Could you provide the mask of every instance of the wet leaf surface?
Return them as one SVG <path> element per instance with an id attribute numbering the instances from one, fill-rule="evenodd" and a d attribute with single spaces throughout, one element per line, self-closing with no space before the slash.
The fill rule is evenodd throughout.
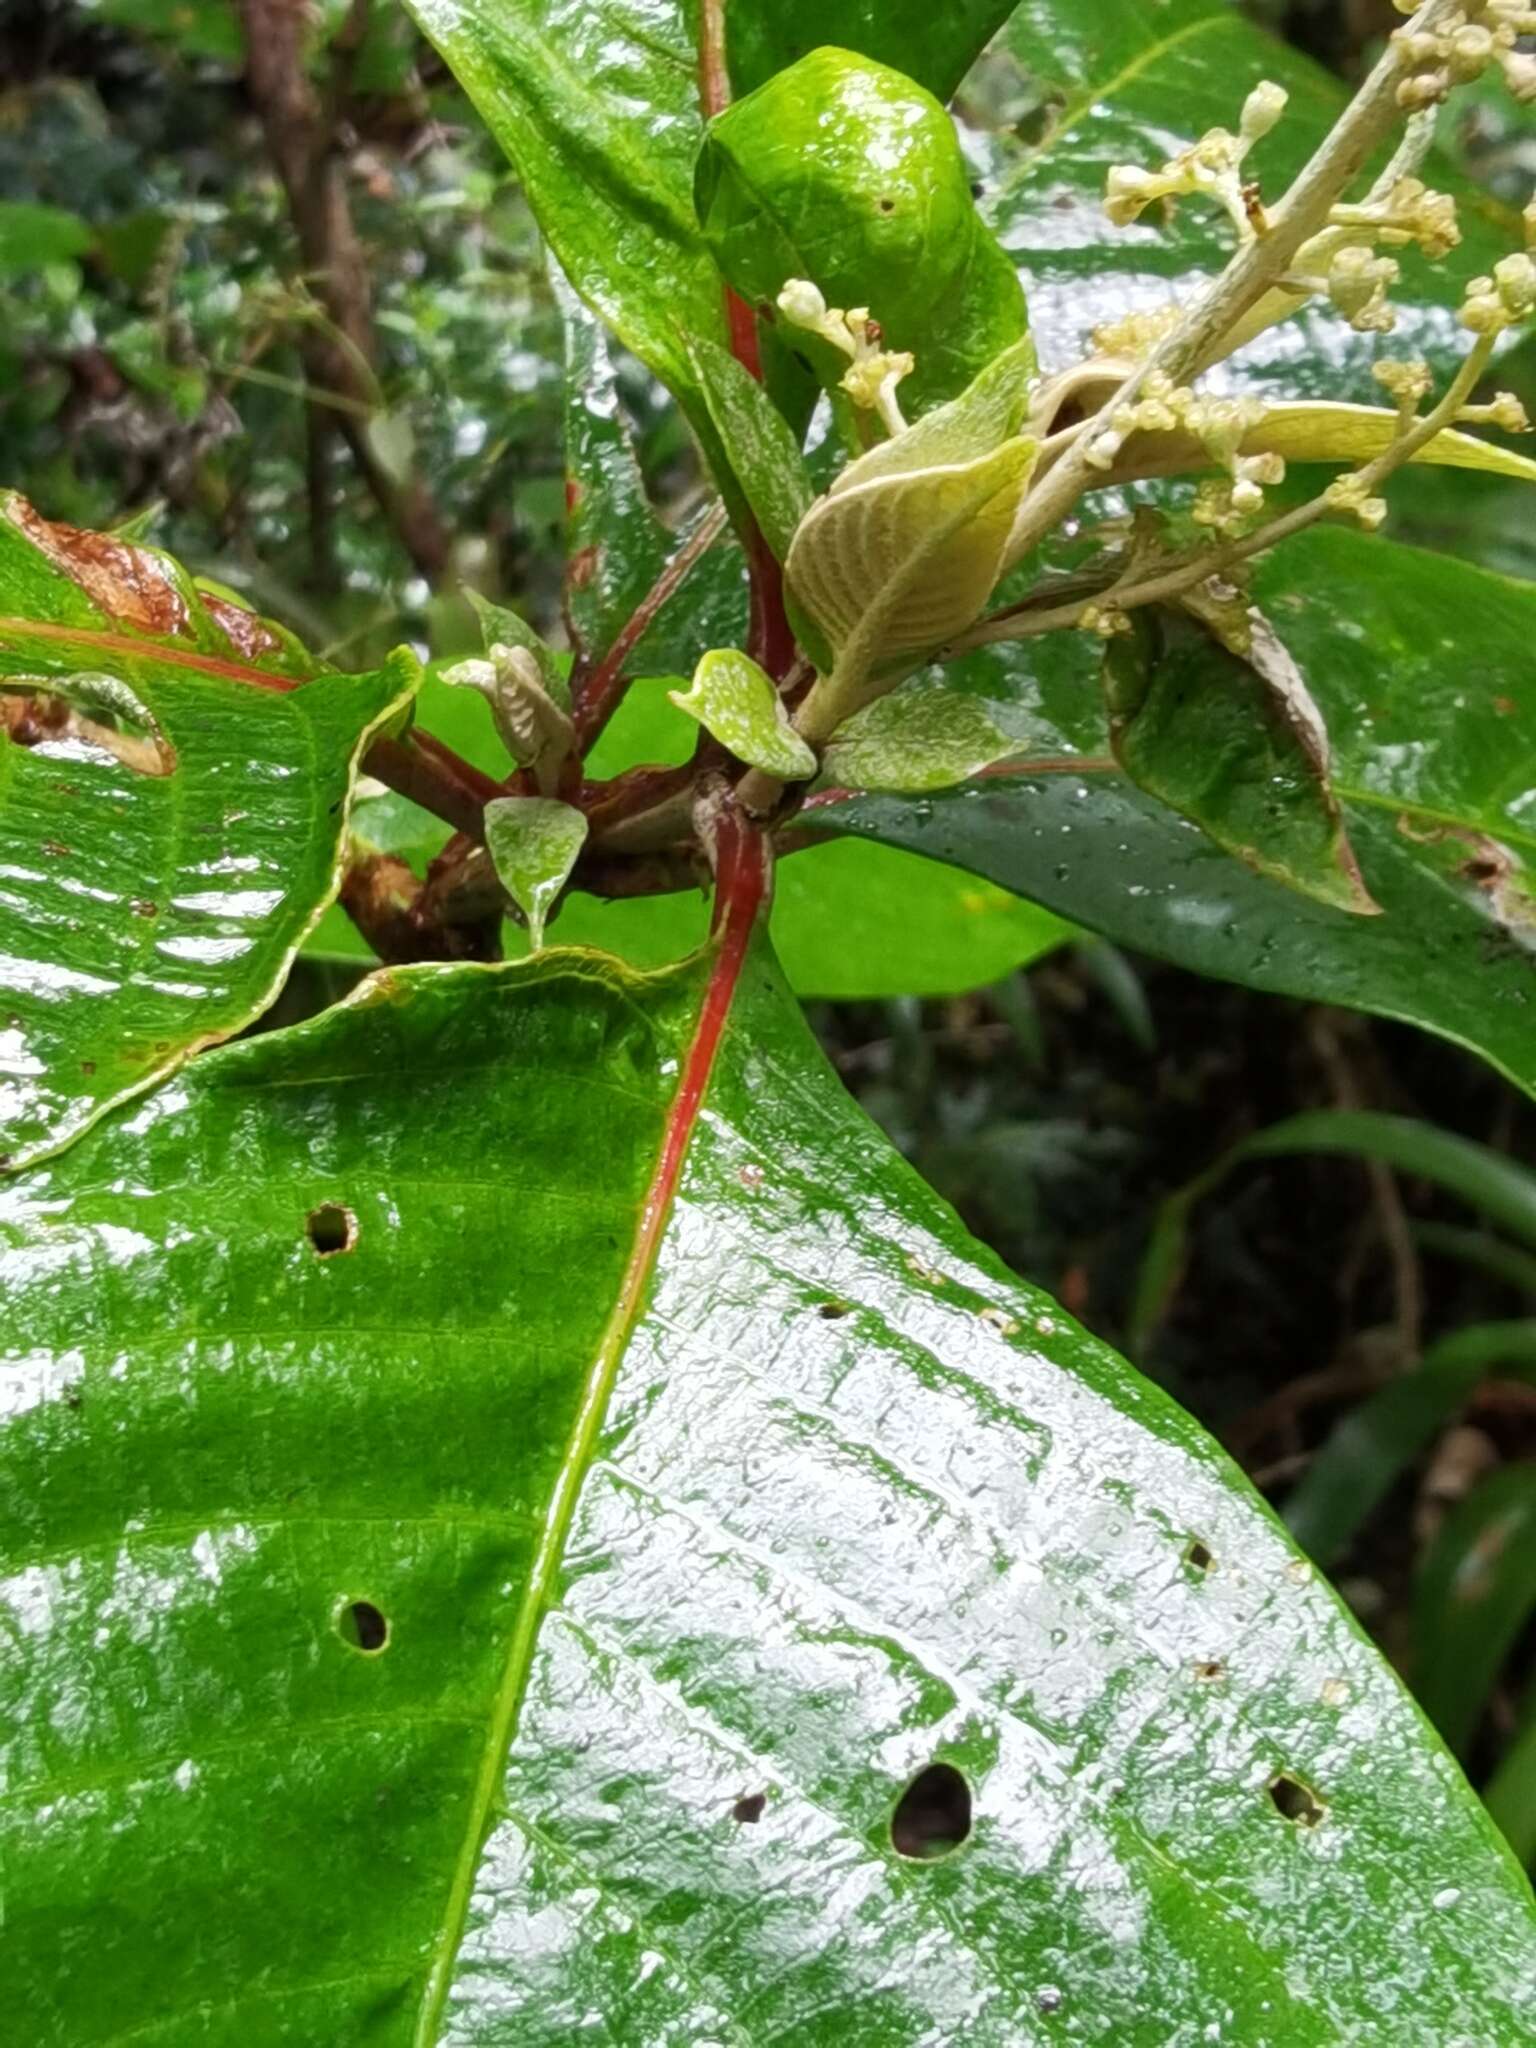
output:
<path id="1" fill-rule="evenodd" d="M 0 1164 L 17 1164 L 66 1143 L 109 1106 L 161 1079 L 193 1051 L 236 1033 L 271 1003 L 293 956 L 334 893 L 352 769 L 370 733 L 412 694 L 417 664 L 406 654 L 370 676 L 324 674 L 281 633 L 231 601 L 199 590 L 166 556 L 45 522 L 14 498 L 0 508 L 0 707 L 10 707 L 0 731 Z"/>
<path id="2" fill-rule="evenodd" d="M 980 1250 L 833 1083 L 765 954 L 751 957 L 654 1258 L 635 1267 L 643 1204 L 704 1010 L 705 965 L 642 980 L 595 956 L 560 952 L 523 967 L 394 971 L 323 1019 L 220 1051 L 0 1192 L 0 1271 L 8 1306 L 0 1475 L 10 1507 L 4 1592 L 8 2025 L 38 2048 L 129 2038 L 564 2045 L 597 2023 L 626 2044 L 1150 2042 L 1200 2030 L 1259 2045 L 1523 2038 L 1536 1964 L 1529 1890 L 1396 1680 L 1224 1458 L 1168 1400 Z"/>
<path id="3" fill-rule="evenodd" d="M 1086 635 L 1061 635 L 973 658 L 944 674 L 1012 712 L 1033 711 L 1040 752 L 1081 751 L 1083 772 L 1000 777 L 920 799 L 868 798 L 812 813 L 847 830 L 953 861 L 1125 944 L 1250 987 L 1348 1005 L 1416 1023 L 1475 1049 L 1527 1089 L 1536 1089 L 1536 909 L 1529 880 L 1536 847 L 1531 791 L 1536 781 L 1536 591 L 1466 565 L 1344 531 L 1317 530 L 1288 542 L 1263 564 L 1254 593 L 1296 660 L 1327 720 L 1334 756 L 1334 786 L 1366 884 L 1385 914 L 1367 921 L 1296 897 L 1251 872 L 1107 768 L 1104 728 L 1094 707 L 1097 654 Z"/>

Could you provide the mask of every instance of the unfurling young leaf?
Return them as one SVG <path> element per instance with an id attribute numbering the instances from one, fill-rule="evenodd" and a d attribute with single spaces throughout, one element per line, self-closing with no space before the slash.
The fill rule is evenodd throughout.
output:
<path id="1" fill-rule="evenodd" d="M 1201 606 L 1207 616 L 1153 607 L 1131 614 L 1131 632 L 1110 642 L 1103 669 L 1112 747 L 1123 770 L 1140 787 L 1201 827 L 1209 837 L 1259 872 L 1337 909 L 1368 914 L 1377 910 L 1361 878 L 1330 783 L 1327 728 L 1298 668 L 1269 623 L 1255 610 L 1242 614 L 1243 631 L 1233 632 L 1231 606 L 1219 594 Z"/>
<path id="2" fill-rule="evenodd" d="M 812 279 L 833 305 L 873 310 L 889 349 L 915 352 L 918 364 L 904 392 L 918 411 L 953 394 L 1025 330 L 1025 305 L 1015 270 L 979 219 L 953 123 L 939 102 L 904 74 L 841 49 L 816 49 L 712 121 L 698 163 L 694 198 L 707 240 L 727 278 L 752 305 L 771 308 L 789 278 Z M 836 387 L 848 364 L 835 348 L 795 335 L 829 387 Z"/>
<path id="3" fill-rule="evenodd" d="M 558 800 L 534 797 L 492 800 L 485 808 L 486 845 L 500 881 L 525 917 L 533 951 L 541 950 L 547 918 L 568 879 L 587 836 L 588 824 L 582 812 Z"/>
<path id="4" fill-rule="evenodd" d="M 874 700 L 843 724 L 823 755 L 823 777 L 828 784 L 875 791 L 922 792 L 951 786 L 1022 750 L 1020 740 L 1002 730 L 979 699 L 941 684 L 916 682 Z"/>
<path id="5" fill-rule="evenodd" d="M 541 637 L 520 614 L 508 607 L 494 603 L 472 588 L 467 588 L 465 594 L 476 614 L 487 654 L 497 645 L 524 649 L 536 663 L 543 690 L 559 709 L 568 711 L 570 707 L 569 683 L 560 661 Z"/>
<path id="6" fill-rule="evenodd" d="M 469 659 L 441 672 L 445 683 L 477 690 L 489 704 L 499 737 L 517 766 L 531 768 L 542 792 L 548 796 L 558 784 L 562 764 L 568 758 L 574 739 L 570 716 L 546 689 L 541 664 L 526 645 L 511 646 L 495 641 L 484 659 Z"/>
<path id="7" fill-rule="evenodd" d="M 714 650 L 701 657 L 689 692 L 670 692 L 671 701 L 694 718 L 738 759 L 784 781 L 803 781 L 817 771 L 817 756 L 791 725 L 771 678 L 746 654 L 733 650 Z"/>
<path id="8" fill-rule="evenodd" d="M 815 685 L 796 723 L 812 739 L 822 740 L 875 693 L 870 681 L 877 663 L 887 658 L 930 651 L 971 623 L 983 607 L 1003 567 L 1016 514 L 1033 469 L 1037 444 L 1021 436 L 972 461 L 899 471 L 889 466 L 904 437 L 875 452 L 885 465 L 866 478 L 856 463 L 833 491 L 818 501 L 799 528 L 786 567 L 790 595 L 834 653 L 832 671 Z"/>

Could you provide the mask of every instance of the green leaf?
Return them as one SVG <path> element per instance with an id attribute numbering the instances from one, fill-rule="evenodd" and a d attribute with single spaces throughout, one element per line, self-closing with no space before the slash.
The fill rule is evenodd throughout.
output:
<path id="1" fill-rule="evenodd" d="M 817 736 L 825 736 L 860 704 L 877 662 L 931 650 L 975 620 L 1001 572 L 1016 514 L 1033 469 L 1037 444 L 1021 436 L 972 461 L 862 477 L 857 465 L 812 507 L 797 532 L 786 567 L 788 591 L 834 652 L 835 661 Z M 805 718 L 814 720 L 818 696 L 806 701 Z"/>
<path id="2" fill-rule="evenodd" d="M 495 645 L 523 649 L 536 662 L 542 688 L 555 705 L 568 712 L 570 706 L 569 682 L 562 661 L 524 618 L 515 610 L 488 600 L 477 590 L 467 586 L 464 593 L 475 613 L 481 629 L 483 645 L 488 655 Z"/>
<path id="3" fill-rule="evenodd" d="M 602 328 L 556 272 L 551 274 L 563 321 L 565 352 L 566 585 L 564 610 L 577 653 L 592 663 L 602 657 L 659 580 L 681 543 L 662 523 L 651 504 L 622 409 L 609 346 Z M 689 673 L 704 648 L 741 640 L 747 620 L 742 554 L 730 537 L 710 547 L 634 649 L 626 666 L 638 672 Z"/>
<path id="4" fill-rule="evenodd" d="M 832 44 L 902 70 L 942 101 L 949 99 L 969 66 L 1011 11 L 1013 0 L 948 0 L 937 9 L 930 0 L 767 0 L 726 0 L 727 55 L 735 93 L 746 94 L 821 46 Z"/>
<path id="5" fill-rule="evenodd" d="M 1427 2041 L 1521 2037 L 1534 1933 L 1529 1888 L 1389 1670 L 1224 1457 L 1166 1399 L 974 1244 L 836 1086 L 764 954 L 753 955 L 711 1065 L 711 961 L 638 978 L 593 955 L 549 952 L 524 967 L 392 971 L 313 1023 L 229 1047 L 0 1194 L 8 1364 L 0 1475 L 7 1503 L 6 2022 L 17 2039 L 87 2048 L 118 2038 L 563 2044 L 598 2028 L 622 2043 L 1044 2041 L 1052 2014 L 1087 2040 L 1192 2039 L 1215 2012 L 1234 2042 Z M 950 1809 L 951 1856 L 891 1828 L 905 1789 L 939 1761 L 963 1778 L 971 1813 Z M 694 1087 L 703 1090 L 674 1205 L 657 1199 L 657 1166 L 685 1143 Z"/>
<path id="6" fill-rule="evenodd" d="M 788 781 L 806 780 L 817 772 L 817 757 L 790 725 L 783 702 L 771 678 L 743 652 L 725 649 L 707 652 L 698 663 L 689 692 L 671 691 L 671 701 L 743 762 Z"/>
<path id="7" fill-rule="evenodd" d="M 66 1145 L 109 1107 L 161 1079 L 193 1052 L 241 1030 L 275 998 L 294 955 L 338 885 L 342 825 L 354 766 L 371 735 L 412 697 L 418 666 L 404 651 L 372 675 L 327 675 L 278 630 L 228 599 L 198 590 L 167 556 L 40 519 L 22 499 L 0 498 L 0 708 L 12 708 L 0 734 L 0 1164 L 16 1165 Z"/>
<path id="8" fill-rule="evenodd" d="M 1499 1670 L 1536 1604 L 1536 1463 L 1513 1464 L 1493 1473 L 1452 1508 L 1425 1557 L 1415 1590 L 1413 1614 L 1415 1694 L 1449 1746 L 1460 1753 L 1468 1746 Z"/>
<path id="9" fill-rule="evenodd" d="M 19 201 L 0 201 L 0 276 L 16 276 L 70 260 L 89 251 L 95 236 L 89 223 L 76 214 L 51 206 Z"/>
<path id="10" fill-rule="evenodd" d="M 1130 633 L 1108 643 L 1104 667 L 1112 749 L 1121 767 L 1135 784 L 1199 826 L 1210 838 L 1256 870 L 1322 903 L 1359 914 L 1376 909 L 1362 882 L 1330 783 L 1327 728 L 1292 657 L 1262 615 L 1250 609 L 1243 626 L 1247 647 L 1238 652 L 1228 633 L 1184 612 L 1158 606 L 1133 613 Z"/>
<path id="11" fill-rule="evenodd" d="M 531 952 L 538 953 L 543 946 L 545 923 L 550 911 L 566 884 L 589 830 L 585 815 L 572 806 L 549 798 L 494 799 L 485 808 L 486 844 L 499 880 L 526 917 Z"/>
<path id="12" fill-rule="evenodd" d="M 954 394 L 1026 329 L 1024 298 L 1017 277 L 978 216 L 954 126 L 938 101 L 903 74 L 840 49 L 821 48 L 735 103 L 709 124 L 697 171 L 695 201 L 706 239 L 723 273 L 750 304 L 772 308 L 783 285 L 792 278 L 810 280 L 836 308 L 868 308 L 882 329 L 884 347 L 915 352 L 916 368 L 901 390 L 918 411 Z M 796 330 L 792 338 L 832 388 L 848 365 L 835 349 Z"/>
<path id="13" fill-rule="evenodd" d="M 1483 1792 L 1490 1814 L 1518 1859 L 1528 1868 L 1536 1861 L 1536 1714 L 1528 1698 L 1520 1730 Z"/>
<path id="14" fill-rule="evenodd" d="M 411 14 L 438 49 L 517 171 L 530 206 L 573 289 L 677 395 L 712 456 L 719 450 L 692 376 L 682 333 L 724 337 L 724 311 L 719 279 L 692 212 L 690 183 L 703 124 L 698 110 L 692 10 L 677 0 L 613 0 L 602 8 L 528 0 L 407 0 Z"/>
<path id="15" fill-rule="evenodd" d="M 878 791 L 927 791 L 952 785 L 996 762 L 1024 751 L 1021 739 L 1004 731 L 977 699 L 932 682 L 919 681 L 876 699 L 844 723 L 823 755 L 824 782 Z"/>
<path id="16" fill-rule="evenodd" d="M 969 139 L 974 172 L 985 187 L 979 208 L 1027 281 L 1033 327 L 1046 370 L 1056 372 L 1077 360 L 1094 328 L 1186 298 L 1192 279 L 1214 274 L 1232 253 L 1232 230 L 1219 210 L 1186 200 L 1166 225 L 1155 208 L 1131 227 L 1112 228 L 1102 210 L 1106 173 L 1113 164 L 1152 165 L 1217 124 L 1233 130 L 1244 97 L 1263 78 L 1291 93 L 1285 116 L 1255 151 L 1248 165 L 1272 201 L 1301 168 L 1346 103 L 1346 87 L 1295 49 L 1264 33 L 1227 0 L 1114 0 L 1086 7 L 1080 0 L 1022 0 L 989 53 L 987 85 L 1006 100 L 1005 72 L 1032 97 L 1045 96 L 1049 124 L 1043 141 L 1024 143 L 1005 121 Z M 1454 317 L 1465 283 L 1519 243 L 1517 217 L 1432 155 L 1422 176 L 1459 199 L 1462 245 L 1436 265 L 1406 250 L 1393 353 L 1426 358 L 1443 371 L 1465 351 Z M 1355 332 L 1325 304 L 1313 299 L 1298 317 L 1265 333 L 1224 367 L 1226 385 L 1268 396 L 1379 401 L 1372 373 L 1380 337 Z"/>
<path id="17" fill-rule="evenodd" d="M 1107 732 L 1090 711 L 1096 655 L 1085 634 L 1059 634 L 973 657 L 943 673 L 1011 717 L 1027 716 L 1042 754 L 1054 729 L 1060 751 L 1055 773 L 1026 773 L 913 800 L 873 797 L 817 809 L 815 822 L 950 859 L 1121 943 L 1250 987 L 1360 1008 L 1415 1023 L 1474 1049 L 1526 1089 L 1536 1091 L 1536 985 L 1530 960 L 1536 925 L 1530 878 L 1536 828 L 1529 792 L 1536 779 L 1536 590 L 1453 561 L 1343 530 L 1315 530 L 1285 543 L 1261 564 L 1253 594 L 1296 660 L 1326 720 L 1333 748 L 1333 783 L 1367 887 L 1386 914 L 1368 921 L 1301 899 L 1246 869 L 1127 783 L 1107 756 Z"/>
<path id="18" fill-rule="evenodd" d="M 813 490 L 800 450 L 786 421 L 759 382 L 724 347 L 707 339 L 690 339 L 689 348 L 697 380 L 730 465 L 727 481 L 737 485 L 776 559 L 784 561 L 795 531 L 812 502 Z"/>
<path id="19" fill-rule="evenodd" d="M 1380 1389 L 1334 1428 L 1285 1503 L 1284 1518 L 1297 1542 L 1324 1568 L 1336 1560 L 1396 1482 L 1454 1418 L 1483 1379 L 1491 1375 L 1536 1385 L 1536 1320 L 1470 1325 L 1432 1344 L 1412 1372 Z"/>

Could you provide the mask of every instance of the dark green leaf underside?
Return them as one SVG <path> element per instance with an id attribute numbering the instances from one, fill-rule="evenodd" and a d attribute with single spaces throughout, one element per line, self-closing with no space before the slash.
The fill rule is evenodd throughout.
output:
<path id="1" fill-rule="evenodd" d="M 1536 1946 L 1525 1883 L 1391 1675 L 1226 1462 L 1162 1396 L 980 1252 L 833 1084 L 765 956 L 750 964 L 644 1308 L 604 1413 L 578 1417 L 701 996 L 702 968 L 640 980 L 595 956 L 564 952 L 520 968 L 406 970 L 309 1026 L 225 1049 L 0 1192 L 0 1278 L 8 1301 L 0 1487 L 5 1507 L 7 2024 L 31 2048 L 223 2041 L 563 2048 L 592 2029 L 631 2048 L 929 2042 L 1161 2044 L 1210 2029 L 1249 2048 L 1528 2038 Z M 971 1839 L 945 1862 L 904 1862 L 887 1831 L 901 1786 L 938 1756 L 966 1774 L 975 1804 Z M 552 1488 L 568 1464 L 581 1494 L 527 1674 L 508 1662 Z"/>

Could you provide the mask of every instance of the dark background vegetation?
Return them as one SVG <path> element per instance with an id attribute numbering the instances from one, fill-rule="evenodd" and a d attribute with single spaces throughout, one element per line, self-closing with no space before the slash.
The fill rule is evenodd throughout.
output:
<path id="1" fill-rule="evenodd" d="M 542 626 L 557 624 L 560 566 L 559 330 L 529 215 L 508 172 L 436 60 L 387 1 L 323 0 L 309 69 L 282 70 L 295 10 L 277 0 L 242 0 L 267 60 L 246 77 L 237 6 L 213 0 L 0 0 L 0 473 L 53 517 L 102 528 L 140 520 L 151 537 L 294 626 L 334 662 L 362 668 L 404 636 L 443 654 L 470 643 L 461 582 L 515 598 Z M 1155 1206 L 1246 1134 L 1306 1107 L 1383 1108 L 1536 1160 L 1536 1111 L 1473 1058 L 1403 1028 L 1245 993 L 1086 941 L 996 989 L 949 1002 L 813 1005 L 813 1020 L 844 1080 L 979 1234 L 1099 1332 L 1124 1347 L 1132 1288 Z M 1241 1167 L 1197 1213 L 1191 1256 L 1167 1317 L 1137 1359 L 1221 1435 L 1277 1504 L 1349 1407 L 1464 1323 L 1536 1312 L 1517 1286 L 1425 1247 L 1422 1226 L 1471 1219 L 1432 1186 L 1348 1159 L 1309 1157 Z M 1423 1549 L 1455 1499 L 1500 1462 L 1536 1459 L 1536 1388 L 1491 1379 L 1370 1520 L 1338 1574 L 1347 1598 L 1411 1676 L 1416 1654 L 1411 1591 Z M 1536 573 L 1532 520 L 1505 483 L 1418 474 L 1403 487 L 1396 529 L 1513 573 Z M 1393 17 L 1385 0 L 1253 0 L 1253 12 L 1346 75 Z M 1447 141 L 1476 176 L 1523 201 L 1536 163 L 1536 139 L 1475 94 L 1448 121 Z M 647 471 L 662 502 L 679 502 L 697 476 L 675 414 L 635 365 L 625 384 Z M 84 215 L 95 239 L 41 264 L 19 251 L 4 209 L 20 201 Z M 1535 1658 L 1527 1632 L 1488 1705 L 1471 1763 L 1485 1777 L 1509 1742 Z M 356 264 L 339 293 L 314 267 L 321 204 L 340 205 Z M 288 1018 L 334 991 L 334 976 L 311 966 L 283 1002 Z M 1503 376 L 1536 408 L 1531 347 Z"/>

